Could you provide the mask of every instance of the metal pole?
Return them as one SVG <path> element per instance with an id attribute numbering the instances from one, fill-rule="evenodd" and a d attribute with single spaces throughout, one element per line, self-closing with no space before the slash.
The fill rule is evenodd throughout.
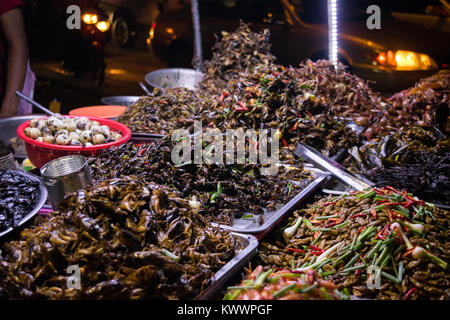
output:
<path id="1" fill-rule="evenodd" d="M 194 32 L 194 53 L 193 64 L 195 69 L 199 71 L 201 71 L 202 67 L 202 46 L 201 41 L 200 20 L 199 11 L 198 0 L 191 0 L 192 17 Z"/>
<path id="2" fill-rule="evenodd" d="M 338 29 L 337 20 L 337 0 L 327 0 L 328 18 L 328 27 L 329 49 L 329 59 L 334 65 L 337 70 L 338 64 L 338 34 L 337 27 Z"/>

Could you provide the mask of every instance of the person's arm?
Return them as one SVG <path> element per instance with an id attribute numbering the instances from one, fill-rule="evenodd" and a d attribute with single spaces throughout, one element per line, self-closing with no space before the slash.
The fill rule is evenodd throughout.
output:
<path id="1" fill-rule="evenodd" d="M 21 8 L 15 8 L 0 16 L 0 26 L 3 31 L 7 46 L 7 54 L 6 71 L 7 73 L 5 86 L 4 98 L 1 105 L 0 114 L 5 115 L 12 115 L 17 113 L 18 103 L 18 98 L 15 94 L 15 90 L 22 90 L 27 70 L 28 52 L 28 48 Z"/>

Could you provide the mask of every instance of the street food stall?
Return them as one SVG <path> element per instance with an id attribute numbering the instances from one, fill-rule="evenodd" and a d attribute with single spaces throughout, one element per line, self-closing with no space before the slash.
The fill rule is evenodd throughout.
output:
<path id="1" fill-rule="evenodd" d="M 450 260 L 448 211 L 450 207 L 450 73 L 440 72 L 389 98 L 370 88 L 367 82 L 352 74 L 339 62 L 306 60 L 296 67 L 280 66 L 270 51 L 267 31 L 253 32 L 248 24 L 242 23 L 234 33 L 224 32 L 214 47 L 213 57 L 205 62 L 193 88 L 162 86 L 136 100 L 115 120 L 78 116 L 31 116 L 16 125 L 14 135 L 23 141 L 32 169 L 26 174 L 18 156 L 14 167 L 0 172 L 0 299 L 199 299 L 249 300 L 310 299 L 448 300 L 450 292 L 448 264 Z M 271 132 L 270 142 L 278 142 L 276 174 L 266 175 L 262 171 L 268 165 L 241 159 L 234 149 L 220 153 L 204 134 L 208 129 L 215 129 L 222 142 L 228 132 L 237 132 L 240 127 L 257 133 L 244 138 L 244 159 L 261 146 L 263 130 Z M 197 140 L 205 158 L 211 153 L 235 161 L 196 162 Z M 82 287 L 67 286 L 70 266 L 79 267 Z M 14 155 L 7 138 L 1 148 L 0 160 Z M 173 153 L 187 150 L 190 158 L 180 163 L 174 163 Z M 181 129 L 187 134 L 182 138 L 173 136 Z M 7 120 L 1 119 L 0 126 L 6 126 Z"/>

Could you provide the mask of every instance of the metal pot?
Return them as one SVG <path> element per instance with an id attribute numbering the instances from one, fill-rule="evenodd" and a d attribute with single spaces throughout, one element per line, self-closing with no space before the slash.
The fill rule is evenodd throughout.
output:
<path id="1" fill-rule="evenodd" d="M 59 203 L 64 198 L 67 193 L 76 192 L 91 185 L 92 179 L 89 166 L 86 158 L 80 155 L 69 155 L 54 160 L 44 165 L 40 171 L 42 180 L 48 191 L 53 209 L 56 210 Z"/>
<path id="2" fill-rule="evenodd" d="M 107 97 L 103 97 L 101 100 L 102 103 L 106 105 L 114 105 L 127 106 L 127 107 L 137 102 L 137 100 L 141 97 L 137 96 L 111 96 Z"/>
<path id="3" fill-rule="evenodd" d="M 150 85 L 155 88 L 163 89 L 168 88 L 177 88 L 182 87 L 194 90 L 196 89 L 196 85 L 203 79 L 204 74 L 200 72 L 193 69 L 177 68 L 167 68 L 165 69 L 161 69 L 148 73 L 145 77 L 146 82 Z"/>

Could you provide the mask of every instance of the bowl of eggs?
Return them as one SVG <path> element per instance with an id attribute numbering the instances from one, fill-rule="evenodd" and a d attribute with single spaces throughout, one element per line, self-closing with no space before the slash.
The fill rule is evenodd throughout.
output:
<path id="1" fill-rule="evenodd" d="M 17 136 L 25 141 L 27 154 L 31 162 L 36 168 L 40 168 L 48 162 L 63 156 L 78 154 L 89 157 L 94 156 L 100 151 L 111 147 L 120 145 L 128 141 L 131 136 L 131 132 L 128 127 L 116 121 L 101 118 L 89 117 L 63 116 L 56 113 L 54 116 L 32 119 L 23 123 L 17 129 Z"/>

